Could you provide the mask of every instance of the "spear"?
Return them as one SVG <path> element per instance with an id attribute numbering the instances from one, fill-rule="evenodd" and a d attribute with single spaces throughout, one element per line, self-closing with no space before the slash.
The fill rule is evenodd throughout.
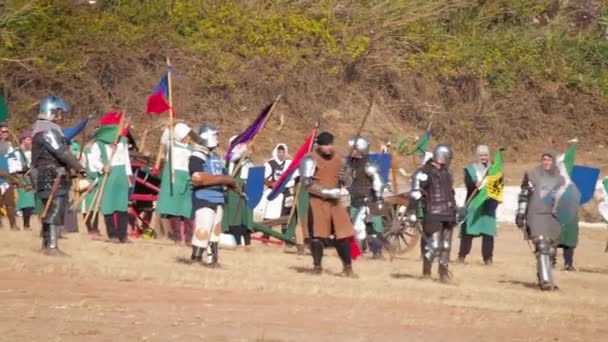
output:
<path id="1" fill-rule="evenodd" d="M 107 182 L 109 177 L 110 172 L 104 174 L 102 182 L 100 187 L 97 191 L 92 203 L 92 207 L 90 207 L 85 217 L 85 223 L 90 218 L 91 213 L 96 214 L 98 213 L 100 204 L 104 193 Z M 111 167 L 113 159 L 117 150 L 117 145 L 121 135 L 124 126 L 125 116 L 127 115 L 123 112 L 120 120 L 116 134 L 113 141 L 112 148 L 108 162 L 107 166 Z M 103 145 L 101 148 L 105 148 Z"/>
<path id="2" fill-rule="evenodd" d="M 173 187 L 174 177 L 173 160 L 174 138 L 174 111 L 172 97 L 172 80 L 171 65 L 169 57 L 167 57 L 166 62 L 169 71 L 167 75 L 168 85 L 169 114 L 170 114 L 169 121 L 169 140 L 168 163 L 171 172 L 169 174 L 170 184 L 169 182 L 170 190 L 170 195 L 173 196 Z"/>

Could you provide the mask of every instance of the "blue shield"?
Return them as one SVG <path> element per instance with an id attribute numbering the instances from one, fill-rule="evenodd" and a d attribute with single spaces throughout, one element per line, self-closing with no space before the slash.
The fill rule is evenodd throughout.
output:
<path id="1" fill-rule="evenodd" d="M 260 201 L 263 195 L 265 184 L 264 186 L 265 174 L 265 166 L 255 166 L 249 168 L 248 173 L 247 181 L 244 190 L 247 197 L 247 203 L 248 207 L 252 209 L 256 207 Z"/>
<path id="2" fill-rule="evenodd" d="M 389 182 L 389 174 L 391 166 L 391 155 L 386 153 L 381 154 L 370 154 L 370 159 L 378 166 L 380 175 L 385 185 Z"/>
<path id="3" fill-rule="evenodd" d="M 571 178 L 573 183 L 575 184 L 579 191 L 581 196 L 580 203 L 582 205 L 589 202 L 593 197 L 596 185 L 599 177 L 600 171 L 598 168 L 594 168 L 585 166 L 578 165 L 574 165 Z"/>

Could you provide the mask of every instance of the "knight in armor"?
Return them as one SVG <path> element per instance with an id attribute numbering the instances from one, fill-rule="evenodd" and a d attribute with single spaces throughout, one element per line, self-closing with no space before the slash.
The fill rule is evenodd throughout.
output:
<path id="1" fill-rule="evenodd" d="M 372 161 L 369 155 L 370 143 L 368 139 L 363 137 L 356 137 L 349 140 L 349 145 L 351 149 L 351 155 L 348 161 L 351 173 L 352 183 L 349 188 L 349 192 L 351 197 L 350 212 L 350 216 L 356 231 L 356 239 L 364 248 L 370 250 L 374 259 L 382 258 L 382 244 L 383 224 L 382 220 L 384 184 L 380 175 L 378 165 Z"/>
<path id="2" fill-rule="evenodd" d="M 268 195 L 285 170 L 289 167 L 292 161 L 288 153 L 288 148 L 286 144 L 280 143 L 275 146 L 272 153 L 273 157 L 264 164 L 265 168 L 265 184 L 267 188 L 263 197 L 264 199 Z M 284 191 L 271 201 L 267 202 L 264 214 L 264 220 L 270 220 L 277 219 L 283 216 L 289 215 L 292 203 L 293 203 L 293 190 L 294 188 L 296 175 L 294 175 L 290 181 L 286 184 Z M 285 233 L 286 225 L 283 225 L 282 232 Z M 265 234 L 264 237 L 268 238 L 269 236 Z"/>
<path id="3" fill-rule="evenodd" d="M 194 149 L 189 161 L 189 171 L 193 188 L 192 195 L 192 208 L 194 212 L 195 224 L 195 229 L 192 239 L 192 253 L 191 258 L 192 262 L 199 262 L 206 266 L 213 267 L 218 266 L 219 255 L 218 250 L 221 232 L 221 222 L 225 200 L 224 187 L 232 188 L 237 187 L 235 180 L 226 174 L 222 161 L 216 151 L 219 144 L 217 128 L 204 124 L 199 130 L 200 144 L 193 144 Z M 205 259 L 203 262 L 203 254 L 205 254 Z"/>
<path id="4" fill-rule="evenodd" d="M 115 243 L 128 243 L 128 222 L 129 190 L 132 185 L 132 171 L 126 138 L 118 130 L 123 128 L 119 125 L 109 124 L 102 124 L 94 135 L 94 142 L 91 147 L 91 151 L 88 157 L 89 168 L 95 171 L 101 179 L 107 178 L 104 190 L 101 196 L 99 212 L 103 215 L 109 241 Z M 115 146 L 114 143 L 118 134 L 119 137 Z"/>
<path id="5" fill-rule="evenodd" d="M 191 128 L 183 123 L 177 123 L 174 128 L 174 136 L 173 149 L 171 159 L 171 163 L 165 163 L 161 177 L 161 185 L 157 205 L 157 209 L 162 218 L 167 219 L 169 223 L 169 237 L 176 242 L 191 242 L 193 231 L 193 223 L 191 219 L 192 213 L 192 189 L 188 167 L 190 157 L 192 153 L 192 148 L 190 144 L 190 136 Z M 169 133 L 166 129 L 161 139 L 161 143 L 165 145 L 167 153 L 166 160 L 169 161 Z"/>
<path id="6" fill-rule="evenodd" d="M 6 211 L 6 215 L 8 218 L 11 230 L 19 230 L 16 221 L 15 194 L 14 185 L 6 179 L 0 177 L 0 207 L 3 207 Z M 11 159 L 14 159 L 14 149 L 9 138 L 9 129 L 6 123 L 0 123 L 0 155 L 7 159 L 8 169 L 4 171 L 10 173 L 14 173 L 14 166 L 12 171 L 11 168 Z"/>
<path id="7" fill-rule="evenodd" d="M 14 152 L 15 156 L 20 162 L 21 167 L 17 174 L 17 176 L 24 185 L 31 185 L 30 177 L 26 176 L 31 167 L 32 150 L 32 134 L 31 130 L 23 130 L 19 136 L 20 145 Z M 18 196 L 16 208 L 22 212 L 23 224 L 25 230 L 30 230 L 30 219 L 34 211 L 35 205 L 35 194 L 33 190 L 30 190 L 23 187 L 18 187 Z"/>
<path id="8" fill-rule="evenodd" d="M 541 165 L 525 173 L 521 185 L 521 191 L 519 195 L 518 206 L 516 217 L 516 225 L 524 231 L 524 236 L 534 244 L 537 263 L 537 276 L 539 287 L 543 290 L 552 290 L 557 288 L 554 282 L 552 271 L 552 265 L 556 252 L 556 246 L 560 237 L 561 225 L 554 213 L 554 209 L 559 191 L 566 184 L 566 180 L 556 165 L 556 153 L 550 149 L 545 149 L 541 156 Z"/>
<path id="9" fill-rule="evenodd" d="M 253 166 L 253 162 L 246 156 L 247 148 L 247 144 L 239 144 L 234 147 L 230 156 L 231 160 L 227 161 L 227 173 L 234 176 L 234 180 L 237 186 L 232 188 L 227 189 L 225 209 L 223 214 L 222 225 L 222 232 L 230 234 L 234 236 L 237 246 L 244 246 L 246 249 L 251 243 L 251 236 L 253 224 L 253 211 L 249 208 L 245 199 L 240 189 L 244 189 L 246 185 L 249 168 Z M 232 136 L 229 141 L 230 145 L 237 136 Z"/>
<path id="10" fill-rule="evenodd" d="M 482 240 L 482 256 L 483 260 L 486 265 L 491 265 L 493 260 L 494 240 L 497 225 L 496 220 L 496 210 L 499 202 L 489 198 L 481 205 L 480 214 L 470 218 L 461 225 L 460 238 L 461 239 L 458 260 L 459 263 L 464 263 L 466 256 L 470 253 L 472 245 L 473 238 L 481 236 Z M 476 150 L 476 161 L 466 166 L 464 170 L 464 181 L 467 192 L 467 203 L 477 194 L 477 190 L 482 186 L 490 165 L 489 159 L 490 155 L 490 150 L 488 146 L 484 145 L 479 145 Z"/>
<path id="11" fill-rule="evenodd" d="M 71 182 L 70 169 L 78 172 L 82 177 L 86 177 L 86 172 L 71 151 L 65 140 L 61 127 L 56 123 L 61 121 L 64 114 L 70 111 L 70 107 L 62 98 L 55 96 L 47 96 L 40 101 L 40 107 L 37 121 L 33 124 L 32 153 L 32 178 L 36 194 L 45 208 L 48 204 L 48 209 L 42 219 L 43 252 L 48 255 L 63 255 L 58 246 L 60 228 L 64 223 L 65 208 L 68 204 L 68 198 Z"/>
<path id="12" fill-rule="evenodd" d="M 438 258 L 440 281 L 445 282 L 449 281 L 450 275 L 448 268 L 451 245 L 452 233 L 457 221 L 457 208 L 455 198 L 455 192 L 453 184 L 453 176 L 450 166 L 452 158 L 452 151 L 450 146 L 445 144 L 439 144 L 433 149 L 432 158 L 412 175 L 411 198 L 414 204 L 408 213 L 411 221 L 418 220 L 417 215 L 418 210 L 422 215 L 422 225 L 423 277 L 430 278 L 432 266 L 435 259 Z"/>
<path id="13" fill-rule="evenodd" d="M 334 138 L 330 132 L 322 132 L 317 136 L 315 149 L 303 158 L 300 165 L 300 176 L 303 187 L 309 193 L 309 213 L 306 226 L 304 230 L 304 236 L 310 244 L 310 248 L 313 259 L 314 273 L 321 274 L 323 270 L 322 263 L 325 243 L 333 236 L 335 248 L 343 266 L 343 276 L 355 277 L 352 266 L 351 251 L 351 243 L 354 233 L 353 225 L 347 212 L 340 202 L 342 194 L 341 188 L 351 186 L 350 173 L 344 159 L 337 154 L 334 150 L 333 142 Z"/>

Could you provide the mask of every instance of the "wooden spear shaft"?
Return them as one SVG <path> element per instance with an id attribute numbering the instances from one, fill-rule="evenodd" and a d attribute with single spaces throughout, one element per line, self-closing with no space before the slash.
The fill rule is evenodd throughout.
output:
<path id="1" fill-rule="evenodd" d="M 275 100 L 271 106 L 268 113 L 265 118 L 261 128 L 248 144 L 249 146 L 244 155 L 239 161 L 235 167 L 232 173 L 232 177 L 235 177 L 238 172 L 242 166 L 242 164 L 245 160 L 259 133 L 266 125 L 276 106 L 282 97 L 282 95 L 278 95 Z"/>
<path id="2" fill-rule="evenodd" d="M 170 191 L 171 197 L 173 194 L 173 189 L 174 173 L 175 171 L 173 166 L 174 138 L 174 111 L 172 97 L 172 81 L 171 64 L 168 56 L 166 62 L 167 62 L 168 72 L 167 76 L 168 84 L 168 89 L 169 113 L 169 149 L 168 164 L 170 168 L 170 174 L 169 172 L 170 180 Z"/>
<path id="3" fill-rule="evenodd" d="M 96 214 L 98 213 L 101 202 L 109 176 L 111 169 L 109 173 L 105 173 L 100 187 L 95 194 L 94 199 L 92 204 L 92 208 L 90 207 L 85 217 L 85 223 L 91 215 L 91 213 Z M 111 151 L 107 166 L 111 167 L 118 146 L 117 145 L 121 135 L 124 124 L 125 113 L 122 113 L 118 129 L 114 138 L 113 142 L 112 151 Z M 105 148 L 105 146 L 101 146 L 100 148 Z"/>

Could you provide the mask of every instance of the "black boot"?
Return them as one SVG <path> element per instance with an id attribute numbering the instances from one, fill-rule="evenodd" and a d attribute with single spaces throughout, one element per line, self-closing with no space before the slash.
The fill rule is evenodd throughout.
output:
<path id="1" fill-rule="evenodd" d="M 40 234 L 42 238 L 42 250 L 44 251 L 49 248 L 50 229 L 50 225 L 46 223 L 43 223 L 42 226 L 41 234 Z"/>
<path id="2" fill-rule="evenodd" d="M 311 254 L 313 258 L 313 268 L 314 266 L 313 273 L 316 274 L 321 274 L 323 270 L 322 267 L 322 261 L 324 249 L 324 245 L 322 241 L 319 239 L 312 239 L 311 238 L 310 243 Z"/>
<path id="3" fill-rule="evenodd" d="M 204 251 L 204 249 L 193 245 L 192 247 L 192 251 L 191 260 L 193 263 L 196 262 L 202 262 L 202 255 Z"/>
<path id="4" fill-rule="evenodd" d="M 213 254 L 212 259 L 212 263 L 217 266 L 219 265 L 219 243 L 217 242 L 211 242 L 210 245 L 211 250 Z"/>
<path id="5" fill-rule="evenodd" d="M 423 256 L 423 278 L 429 278 L 431 277 L 432 261 Z"/>
<path id="6" fill-rule="evenodd" d="M 59 234 L 60 227 L 56 225 L 49 225 L 48 234 L 48 240 L 46 249 L 44 249 L 44 254 L 52 256 L 65 256 L 66 254 L 61 251 L 58 247 Z"/>
<path id="7" fill-rule="evenodd" d="M 350 243 L 350 239 L 343 239 L 339 240 L 336 240 L 335 243 L 336 250 L 341 261 L 343 265 L 343 271 L 341 275 L 347 277 L 355 278 L 357 277 L 353 271 L 352 267 L 352 263 Z"/>

